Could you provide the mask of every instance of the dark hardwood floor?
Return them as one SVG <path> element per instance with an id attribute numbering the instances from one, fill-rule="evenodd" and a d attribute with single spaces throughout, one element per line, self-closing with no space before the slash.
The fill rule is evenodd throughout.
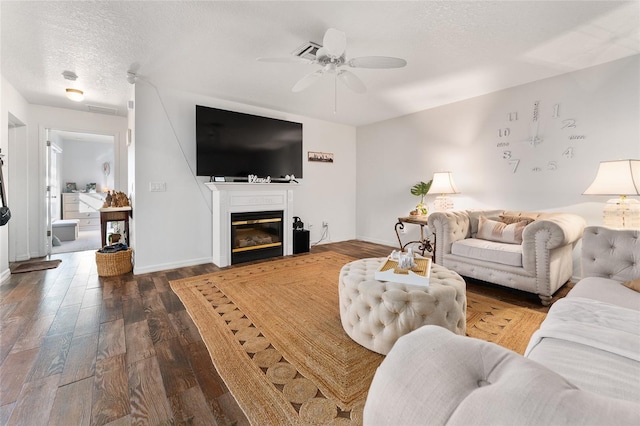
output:
<path id="1" fill-rule="evenodd" d="M 0 425 L 86 425 L 171 424 L 242 425 L 248 422 L 216 371 L 198 332 L 181 302 L 169 287 L 169 281 L 217 271 L 217 267 L 210 264 L 141 275 L 126 274 L 116 277 L 101 278 L 97 276 L 94 251 L 51 255 L 63 261 L 56 269 L 11 275 L 0 287 Z M 315 245 L 310 252 L 336 251 L 357 258 L 387 256 L 393 248 L 359 241 Z M 468 281 L 468 291 L 478 292 L 529 308 L 545 311 L 535 295 Z M 567 285 L 555 297 L 566 295 Z"/>

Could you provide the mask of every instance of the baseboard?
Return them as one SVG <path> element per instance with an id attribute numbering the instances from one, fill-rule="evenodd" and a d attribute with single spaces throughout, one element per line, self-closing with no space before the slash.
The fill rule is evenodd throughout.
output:
<path id="1" fill-rule="evenodd" d="M 11 275 L 11 273 L 10 269 L 6 269 L 0 273 L 0 283 L 2 283 L 6 280 L 8 280 Z"/>
<path id="2" fill-rule="evenodd" d="M 178 268 L 187 267 L 209 263 L 212 263 L 212 259 L 209 257 L 205 258 L 185 260 L 186 261 L 168 263 L 162 264 L 151 265 L 143 267 L 134 266 L 133 270 L 133 274 L 136 275 L 169 270 Z"/>
<path id="3" fill-rule="evenodd" d="M 397 240 L 395 241 L 389 241 L 366 237 L 360 236 L 356 236 L 356 239 L 359 240 L 372 243 L 388 246 L 393 247 L 397 247 L 398 245 Z"/>
<path id="4" fill-rule="evenodd" d="M 16 256 L 15 260 L 11 260 L 11 262 L 19 262 L 29 260 L 33 257 L 28 255 L 29 254 L 25 254 L 23 255 L 16 255 Z"/>

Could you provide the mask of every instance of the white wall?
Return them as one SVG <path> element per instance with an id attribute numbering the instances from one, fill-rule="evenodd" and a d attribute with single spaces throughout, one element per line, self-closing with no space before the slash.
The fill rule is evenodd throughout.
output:
<path id="1" fill-rule="evenodd" d="M 114 151 L 112 143 L 65 140 L 63 145 L 64 147 L 62 154 L 62 182 L 64 186 L 68 182 L 75 182 L 79 190 L 86 189 L 87 183 L 96 183 L 97 192 L 102 192 L 103 188 L 114 189 L 114 174 L 110 173 L 107 177 L 104 173 L 103 164 L 107 161 L 112 168 L 114 161 Z"/>
<path id="2" fill-rule="evenodd" d="M 209 178 L 195 177 L 196 152 L 195 141 L 195 104 L 260 115 L 303 123 L 304 153 L 311 151 L 334 152 L 336 161 L 331 165 L 304 162 L 304 178 L 294 193 L 294 216 L 300 216 L 305 223 L 313 225 L 310 240 L 317 241 L 320 237 L 322 220 L 329 222 L 332 242 L 355 238 L 355 128 L 348 126 L 315 120 L 267 109 L 220 100 L 196 94 L 162 89 L 158 91 L 148 83 L 138 80 L 135 91 L 135 177 L 133 185 L 133 237 L 135 253 L 135 274 L 208 262 L 212 259 L 211 193 L 204 184 Z M 166 182 L 166 192 L 149 192 L 150 182 Z"/>
<path id="3" fill-rule="evenodd" d="M 12 218 L 7 225 L 0 227 L 0 282 L 9 277 L 9 251 L 27 254 L 27 241 L 20 240 L 16 236 L 26 231 L 28 224 L 27 217 L 28 213 L 27 204 L 22 194 L 26 192 L 27 169 L 19 166 L 27 162 L 26 139 L 26 127 L 17 127 L 9 131 L 9 117 L 13 121 L 17 121 L 23 124 L 27 123 L 28 104 L 24 99 L 4 77 L 0 76 L 0 147 L 3 154 L 5 154 L 3 171 L 8 205 L 11 207 Z M 17 257 L 12 252 L 12 260 Z"/>
<path id="4" fill-rule="evenodd" d="M 562 211 L 580 214 L 591 224 L 601 224 L 601 214 L 607 197 L 581 195 L 595 177 L 599 161 L 626 158 L 640 159 L 640 55 L 555 77 L 359 128 L 357 132 L 357 238 L 392 245 L 398 244 L 393 228 L 398 216 L 405 216 L 419 201 L 408 190 L 419 181 L 428 181 L 436 171 L 451 171 L 461 194 L 452 196 L 457 209 L 489 207 L 541 211 Z M 525 141 L 529 137 L 533 102 L 539 100 L 539 135 L 544 141 L 534 148 Z M 521 160 L 517 172 L 503 157 L 504 150 L 511 150 L 513 157 Z M 564 119 L 576 119 L 576 129 L 561 129 Z M 574 158 L 568 159 L 561 155 L 569 146 L 574 148 Z M 510 112 L 518 112 L 518 121 L 509 122 L 507 118 Z M 509 127 L 509 137 L 499 137 L 499 130 Z M 559 104 L 559 118 L 552 118 L 554 104 Z M 585 140 L 569 140 L 570 135 L 585 135 Z M 557 170 L 547 170 L 549 161 L 556 161 Z M 426 196 L 429 208 L 433 208 L 434 196 Z M 417 237 L 417 229 L 412 229 L 409 237 Z M 497 147 L 506 141 L 510 145 L 505 147 Z M 543 170 L 537 172 L 531 170 L 536 166 Z"/>

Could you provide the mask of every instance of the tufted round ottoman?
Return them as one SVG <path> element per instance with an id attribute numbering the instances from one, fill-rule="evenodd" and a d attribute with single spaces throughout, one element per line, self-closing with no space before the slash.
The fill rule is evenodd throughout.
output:
<path id="1" fill-rule="evenodd" d="M 458 274 L 440 265 L 432 264 L 429 286 L 426 287 L 374 280 L 375 273 L 386 258 L 371 258 L 350 262 L 342 267 L 339 279 L 339 301 L 342 326 L 348 335 L 359 344 L 375 352 L 386 355 L 398 338 L 424 325 L 438 325 L 464 336 L 466 329 L 466 284 Z"/>

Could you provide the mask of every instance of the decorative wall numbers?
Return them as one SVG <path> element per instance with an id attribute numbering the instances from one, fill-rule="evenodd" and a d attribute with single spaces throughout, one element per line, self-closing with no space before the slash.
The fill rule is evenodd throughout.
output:
<path id="1" fill-rule="evenodd" d="M 562 118 L 561 103 L 547 105 L 538 100 L 532 103 L 530 118 L 527 124 L 518 123 L 518 111 L 507 112 L 504 127 L 497 128 L 497 139 L 496 146 L 500 153 L 501 160 L 505 162 L 512 173 L 527 172 L 539 173 L 544 172 L 554 172 L 567 162 L 571 160 L 579 149 L 579 143 L 587 138 L 584 134 L 576 134 L 578 127 L 578 120 L 574 118 Z"/>

